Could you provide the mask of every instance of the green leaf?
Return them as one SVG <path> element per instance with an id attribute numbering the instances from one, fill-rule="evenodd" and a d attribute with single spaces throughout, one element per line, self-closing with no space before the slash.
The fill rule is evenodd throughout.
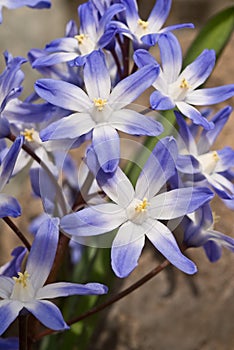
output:
<path id="1" fill-rule="evenodd" d="M 204 49 L 215 49 L 217 59 L 226 45 L 233 31 L 234 27 L 234 7 L 230 7 L 220 12 L 210 19 L 206 24 L 200 31 L 197 36 L 192 43 L 189 48 L 183 62 L 184 67 L 191 63 Z"/>

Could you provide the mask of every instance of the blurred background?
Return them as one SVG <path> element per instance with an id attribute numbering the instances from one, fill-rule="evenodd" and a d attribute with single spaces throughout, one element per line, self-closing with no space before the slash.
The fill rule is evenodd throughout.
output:
<path id="1" fill-rule="evenodd" d="M 234 255 L 224 250 L 222 259 L 214 264 L 209 263 L 202 250 L 190 250 L 189 255 L 198 266 L 199 272 L 195 277 L 187 277 L 178 270 L 171 274 L 176 286 L 174 293 L 166 297 L 169 286 L 168 275 L 164 272 L 132 294 L 115 305 L 108 314 L 105 322 L 97 341 L 93 342 L 90 350 L 112 349 L 117 350 L 234 350 L 234 344 Z M 85 1 L 65 0 L 52 0 L 52 8 L 48 10 L 34 10 L 26 8 L 11 11 L 3 8 L 3 22 L 0 28 L 0 54 L 7 50 L 15 56 L 26 56 L 30 48 L 43 48 L 45 44 L 56 38 L 64 36 L 66 23 L 71 19 L 77 20 L 77 6 Z M 183 30 L 175 32 L 185 52 L 198 31 L 212 15 L 234 3 L 230 0 L 174 0 L 171 12 L 166 24 L 191 22 L 195 24 L 196 29 Z M 207 84 L 211 86 L 233 83 L 234 70 L 233 61 L 233 53 L 234 37 L 232 37 Z M 140 261 L 139 267 L 123 283 L 123 287 L 127 287 L 156 265 L 155 251 L 147 248 Z M 215 213 L 221 217 L 216 229 L 234 237 L 234 230 L 233 213 L 227 210 L 218 199 L 215 203 Z M 9 259 L 11 246 L 19 243 L 1 221 L 0 226 L 0 263 L 4 263 Z M 33 217 L 38 212 L 39 200 L 29 207 L 28 203 L 30 195 L 25 188 L 22 178 L 22 185 L 12 183 L 23 208 L 23 214 Z M 234 131 L 233 114 L 216 145 L 217 150 L 227 145 L 234 147 L 233 137 Z M 26 75 L 24 98 L 33 91 L 33 83 L 39 75 L 30 68 L 29 64 L 25 64 L 23 68 Z M 139 0 L 141 18 L 146 19 L 155 1 Z M 22 230 L 27 230 L 27 223 L 21 219 L 17 219 Z M 4 67 L 3 57 L 0 57 L 1 72 Z M 227 103 L 222 103 L 217 107 L 222 108 Z M 233 99 L 227 102 L 234 105 Z"/>

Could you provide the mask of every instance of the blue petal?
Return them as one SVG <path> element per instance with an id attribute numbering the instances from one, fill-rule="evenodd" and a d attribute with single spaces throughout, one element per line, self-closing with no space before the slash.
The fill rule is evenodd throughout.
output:
<path id="1" fill-rule="evenodd" d="M 17 200 L 14 198 L 8 195 L 0 193 L 0 217 L 2 218 L 7 216 L 16 217 L 20 216 L 21 214 L 21 209 L 19 204 Z"/>
<path id="2" fill-rule="evenodd" d="M 184 118 L 182 114 L 176 111 L 175 110 L 175 114 L 179 128 L 179 137 L 182 149 L 186 148 L 191 155 L 197 155 L 197 148 L 195 140 L 193 136 L 190 131 L 190 129 Z"/>
<path id="3" fill-rule="evenodd" d="M 129 134 L 136 135 L 140 135 L 157 136 L 163 132 L 163 128 L 162 124 L 150 117 L 147 117 L 135 111 L 128 109 L 124 109 L 113 112 L 109 120 L 112 126 L 121 131 Z"/>
<path id="4" fill-rule="evenodd" d="M 53 264 L 57 247 L 58 240 L 59 234 L 59 219 L 47 217 L 41 225 L 34 239 L 27 262 L 26 266 L 26 270 L 30 276 L 30 280 L 35 290 L 41 288 L 44 284 L 49 274 Z"/>
<path id="5" fill-rule="evenodd" d="M 194 124 L 200 125 L 204 127 L 204 129 L 209 130 L 213 129 L 214 127 L 214 126 L 213 122 L 209 122 L 197 109 L 185 102 L 177 102 L 176 105 L 181 112 L 183 114 L 187 117 L 192 120 Z"/>
<path id="6" fill-rule="evenodd" d="M 153 150 L 146 163 L 137 181 L 136 186 L 136 197 L 143 199 L 144 197 L 148 198 L 152 198 L 162 187 L 167 181 L 175 172 L 177 155 L 177 147 L 175 139 L 172 137 L 167 137 L 160 140 L 157 144 Z"/>
<path id="7" fill-rule="evenodd" d="M 120 142 L 118 133 L 115 129 L 108 125 L 101 125 L 94 128 L 93 132 L 92 145 L 94 150 L 96 154 L 100 165 L 104 172 L 111 173 L 115 171 L 119 163 L 120 155 Z"/>
<path id="8" fill-rule="evenodd" d="M 172 0 L 157 0 L 156 3 L 153 8 L 148 19 L 149 25 L 156 28 L 158 30 L 162 27 L 166 20 L 169 14 L 171 7 Z"/>
<path id="9" fill-rule="evenodd" d="M 19 246 L 19 247 L 14 248 L 11 254 L 13 257 L 11 261 L 0 267 L 0 274 L 10 277 L 17 276 L 19 271 L 21 271 L 21 265 L 25 256 L 27 252 L 27 249 L 23 247 Z"/>
<path id="10" fill-rule="evenodd" d="M 10 300 L 1 300 L 0 303 L 0 335 L 2 335 L 7 329 L 10 325 L 17 317 L 20 311 L 23 307 L 24 306 L 20 303 L 16 301 Z"/>
<path id="11" fill-rule="evenodd" d="M 111 250 L 111 260 L 112 268 L 116 275 L 122 278 L 128 276 L 138 264 L 138 260 L 145 243 L 144 228 L 141 226 L 133 223 L 129 221 L 121 226 L 113 242 Z"/>
<path id="12" fill-rule="evenodd" d="M 148 230 L 147 236 L 153 244 L 171 263 L 179 269 L 188 274 L 193 274 L 197 272 L 197 269 L 194 263 L 182 254 L 173 235 L 169 229 L 163 224 L 158 221 L 154 220 L 148 220 L 146 226 Z"/>
<path id="13" fill-rule="evenodd" d="M 155 91 L 151 94 L 150 99 L 150 104 L 152 109 L 159 110 L 170 110 L 174 108 L 175 107 L 175 103 L 174 102 L 170 97 L 165 95 L 159 91 Z"/>
<path id="14" fill-rule="evenodd" d="M 57 283 L 47 284 L 39 290 L 36 296 L 37 299 L 51 299 L 59 297 L 65 297 L 71 295 L 100 295 L 104 294 L 108 292 L 108 288 L 102 284 L 96 283 L 79 284 L 63 282 L 59 282 Z"/>
<path id="15" fill-rule="evenodd" d="M 3 160 L 1 165 L 0 182 L 0 190 L 4 189 L 3 188 L 10 178 L 12 174 L 17 158 L 23 144 L 24 138 L 22 137 L 17 137 L 6 155 Z"/>
<path id="16" fill-rule="evenodd" d="M 157 66 L 158 64 L 155 58 L 146 50 L 142 49 L 139 49 L 135 51 L 133 55 L 134 60 L 138 67 L 141 68 L 148 64 L 152 65 L 156 64 Z"/>
<path id="17" fill-rule="evenodd" d="M 156 79 L 159 73 L 159 66 L 155 65 L 148 65 L 142 68 L 121 81 L 116 85 L 111 93 L 109 100 L 109 103 L 114 110 L 120 109 L 134 101 L 141 94 L 149 87 L 151 86 Z"/>
<path id="18" fill-rule="evenodd" d="M 111 83 L 109 72 L 106 65 L 104 52 L 98 51 L 94 51 L 86 58 L 86 63 L 84 67 L 84 80 L 87 92 L 91 100 L 93 100 L 96 98 L 108 99 L 110 93 Z"/>
<path id="19" fill-rule="evenodd" d="M 229 84 L 231 85 L 226 85 L 218 87 L 202 89 L 199 89 L 188 94 L 187 93 L 186 101 L 191 104 L 203 106 L 204 105 L 210 105 L 218 103 L 226 100 L 234 96 L 234 84 Z"/>
<path id="20" fill-rule="evenodd" d="M 158 43 L 160 50 L 161 62 L 163 74 L 165 78 L 169 84 L 172 83 L 177 80 L 178 77 L 181 70 L 182 64 L 182 52 L 181 47 L 178 40 L 177 39 L 172 33 L 168 33 L 160 36 Z"/>
<path id="21" fill-rule="evenodd" d="M 92 103 L 84 91 L 80 88 L 70 83 L 64 81 L 60 81 L 52 79 L 39 79 L 35 84 L 35 90 L 39 96 L 52 104 L 56 105 L 65 109 L 77 111 L 82 112 L 87 110 L 92 107 Z"/>
<path id="22" fill-rule="evenodd" d="M 80 237 L 85 236 L 89 236 L 98 235 L 104 233 L 109 232 L 121 225 L 126 219 L 125 211 L 122 208 L 115 204 L 109 203 L 101 204 L 92 207 L 86 208 L 82 210 L 75 213 L 69 214 L 65 216 L 61 219 L 60 227 L 69 234 Z"/>
<path id="23" fill-rule="evenodd" d="M 30 312 L 45 326 L 51 329 L 56 330 L 65 330 L 69 329 L 69 328 L 65 322 L 60 311 L 57 306 L 56 306 L 52 303 L 48 301 L 38 301 L 28 302 L 25 304 L 25 308 Z"/>

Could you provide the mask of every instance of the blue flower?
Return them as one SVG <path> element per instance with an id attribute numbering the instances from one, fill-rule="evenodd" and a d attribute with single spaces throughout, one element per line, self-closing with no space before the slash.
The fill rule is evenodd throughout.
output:
<path id="1" fill-rule="evenodd" d="M 111 172 L 115 170 L 119 161 L 119 137 L 116 129 L 134 135 L 144 135 L 155 136 L 160 134 L 163 130 L 161 124 L 152 118 L 143 116 L 139 113 L 123 107 L 129 104 L 148 88 L 156 78 L 158 71 L 158 67 L 149 65 L 143 68 L 121 81 L 111 90 L 111 79 L 105 61 L 105 55 L 100 51 L 95 51 L 88 56 L 84 69 L 84 78 L 87 94 L 80 88 L 66 82 L 49 79 L 41 79 L 36 82 L 35 89 L 39 96 L 51 103 L 61 107 L 75 112 L 68 116 L 50 125 L 40 133 L 42 141 L 68 139 L 76 141 L 81 136 L 90 133 L 92 136 L 92 143 L 100 163 L 107 172 Z"/>
<path id="2" fill-rule="evenodd" d="M 80 31 L 75 30 L 75 26 L 73 24 L 73 30 L 67 30 L 67 36 L 62 38 L 57 39 L 46 45 L 44 51 L 44 55 L 41 55 L 33 62 L 32 67 L 37 68 L 43 66 L 51 66 L 63 62 L 70 62 L 76 59 L 75 63 L 79 65 L 83 65 L 87 56 L 92 52 L 97 49 L 105 47 L 112 39 L 115 34 L 115 30 L 107 30 L 107 29 L 112 17 L 117 13 L 123 10 L 123 5 L 119 4 L 111 5 L 99 19 L 99 17 L 95 6 L 89 1 L 77 7 L 80 21 Z"/>
<path id="3" fill-rule="evenodd" d="M 209 76 L 215 65 L 215 51 L 206 49 L 190 64 L 181 72 L 182 64 L 182 53 L 180 45 L 177 39 L 171 33 L 167 33 L 160 36 L 158 43 L 160 49 L 161 59 L 161 69 L 159 74 L 153 85 L 156 90 L 150 97 L 151 108 L 158 110 L 169 110 L 177 107 L 181 113 L 192 120 L 195 124 L 200 125 L 207 129 L 213 128 L 213 123 L 208 121 L 193 105 L 203 106 L 215 104 L 226 100 L 234 95 L 234 85 L 229 85 L 211 88 L 197 89 L 197 87 L 204 83 Z M 134 59 L 140 68 L 146 64 L 152 64 L 157 61 L 145 50 L 140 49 L 135 52 Z"/>
<path id="4" fill-rule="evenodd" d="M 184 184 L 190 186 L 192 182 L 196 186 L 211 186 L 220 197 L 225 200 L 230 200 L 234 198 L 234 186 L 232 182 L 229 178 L 229 173 L 234 165 L 234 150 L 229 147 L 225 147 L 220 150 L 210 150 L 229 117 L 232 110 L 232 107 L 227 106 L 214 115 L 211 121 L 214 125 L 213 130 L 203 130 L 198 138 L 198 128 L 193 126 L 189 127 L 186 123 L 183 117 L 179 112 L 175 112 L 181 138 L 179 142 L 179 155 L 177 163 L 177 168 L 181 173 L 181 177 Z"/>
<path id="5" fill-rule="evenodd" d="M 57 248 L 59 232 L 58 226 L 59 220 L 55 218 L 47 218 L 42 224 L 36 235 L 28 257 L 24 272 L 18 272 L 18 277 L 12 277 L 0 276 L 0 296 L 2 299 L 0 302 L 0 335 L 4 333 L 9 326 L 17 317 L 20 311 L 24 308 L 34 315 L 42 324 L 51 329 L 56 330 L 65 330 L 69 328 L 63 319 L 60 310 L 52 302 L 45 300 L 59 297 L 79 294 L 80 295 L 94 294 L 95 295 L 103 294 L 107 292 L 107 287 L 98 283 L 89 283 L 84 285 L 71 283 L 61 282 L 44 285 L 51 270 Z"/>
<path id="6" fill-rule="evenodd" d="M 122 30 L 123 34 L 125 28 L 125 35 L 130 36 L 133 40 L 133 45 L 135 49 L 144 46 L 148 47 L 156 44 L 161 34 L 178 29 L 187 27 L 188 28 L 192 28 L 195 26 L 190 23 L 182 24 L 178 24 L 162 28 L 167 18 L 170 11 L 171 5 L 172 0 L 157 0 L 149 16 L 148 20 L 142 20 L 139 15 L 138 10 L 138 6 L 136 0 L 121 0 L 125 8 L 125 13 L 124 20 L 126 24 L 119 22 L 115 21 L 115 25 Z"/>
<path id="7" fill-rule="evenodd" d="M 14 9 L 19 8 L 25 6 L 32 8 L 36 8 L 40 9 L 45 8 L 50 8 L 51 4 L 50 0 L 8 0 L 0 0 L 0 23 L 2 23 L 2 7 L 6 7 L 9 9 Z"/>
<path id="8" fill-rule="evenodd" d="M 18 137 L 12 145 L 1 161 L 0 174 L 0 191 L 1 193 L 3 189 L 8 182 L 12 174 L 17 158 L 22 146 L 23 142 L 23 137 Z M 17 216 L 21 215 L 21 209 L 17 200 L 8 194 L 0 193 L 0 214 L 0 218 L 7 216 L 17 217 Z"/>
<path id="9" fill-rule="evenodd" d="M 111 251 L 112 267 L 116 275 L 120 277 L 126 277 L 136 266 L 147 237 L 158 250 L 175 266 L 188 274 L 196 273 L 196 266 L 182 254 L 172 233 L 162 220 L 171 220 L 192 212 L 211 199 L 214 195 L 208 188 L 182 188 L 165 192 L 164 186 L 167 181 L 175 172 L 175 163 L 177 155 L 177 149 L 176 142 L 171 136 L 158 142 L 142 171 L 136 184 L 135 190 L 125 174 L 118 168 L 112 176 L 103 174 L 102 168 L 96 172 L 97 181 L 102 189 L 114 203 L 107 203 L 89 207 L 77 212 L 64 216 L 61 220 L 61 228 L 66 232 L 76 238 L 99 235 L 119 228 L 113 241 Z M 90 150 L 92 160 L 87 162 L 95 163 L 95 154 Z"/>
<path id="10" fill-rule="evenodd" d="M 1 338 L 0 336 L 0 350 L 18 350 L 19 348 L 19 342 L 18 338 L 13 337 L 9 338 Z"/>
<path id="11" fill-rule="evenodd" d="M 222 252 L 222 247 L 226 248 L 233 252 L 234 252 L 234 238 L 230 237 L 219 232 L 214 229 L 215 225 L 219 219 L 211 210 L 208 204 L 199 209 L 194 213 L 190 214 L 188 218 L 185 218 L 184 223 L 184 242 L 187 247 L 203 247 L 208 258 L 212 263 L 220 259 Z"/>
<path id="12" fill-rule="evenodd" d="M 27 249 L 23 247 L 19 246 L 19 247 L 14 248 L 11 254 L 13 257 L 13 259 L 9 262 L 0 267 L 0 274 L 6 276 L 10 277 L 17 276 L 18 271 L 20 271 L 21 265 L 25 256 L 27 252 Z"/>

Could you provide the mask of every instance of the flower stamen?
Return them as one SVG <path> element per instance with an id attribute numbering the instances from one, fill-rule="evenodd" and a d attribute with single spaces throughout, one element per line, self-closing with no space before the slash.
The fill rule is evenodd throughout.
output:
<path id="1" fill-rule="evenodd" d="M 78 44 L 82 44 L 85 38 L 85 34 L 81 34 L 77 35 L 74 37 L 78 42 Z"/>
<path id="2" fill-rule="evenodd" d="M 139 204 L 135 206 L 135 211 L 139 213 L 141 213 L 147 211 L 147 207 L 150 205 L 146 198 L 144 198 L 143 201 L 142 200 Z"/>
<path id="3" fill-rule="evenodd" d="M 21 136 L 22 135 L 25 137 L 26 141 L 30 142 L 35 141 L 34 136 L 35 132 L 34 128 L 28 129 L 29 128 L 25 128 L 24 131 L 21 132 Z"/>
<path id="4" fill-rule="evenodd" d="M 139 18 L 137 22 L 140 27 L 144 30 L 146 30 L 148 28 L 149 22 L 147 21 L 145 21 Z"/>
<path id="5" fill-rule="evenodd" d="M 16 283 L 21 284 L 25 289 L 27 286 L 27 282 L 30 275 L 29 274 L 26 270 L 24 273 L 20 272 L 18 272 L 18 276 L 20 277 L 13 277 L 13 279 L 15 282 Z"/>
<path id="6" fill-rule="evenodd" d="M 104 108 L 104 107 L 107 103 L 107 99 L 98 98 L 94 98 L 93 102 L 94 102 L 95 107 L 97 107 L 98 111 L 102 111 Z"/>
<path id="7" fill-rule="evenodd" d="M 190 87 L 189 83 L 188 82 L 184 77 L 181 82 L 180 87 L 182 89 L 189 89 Z"/>

